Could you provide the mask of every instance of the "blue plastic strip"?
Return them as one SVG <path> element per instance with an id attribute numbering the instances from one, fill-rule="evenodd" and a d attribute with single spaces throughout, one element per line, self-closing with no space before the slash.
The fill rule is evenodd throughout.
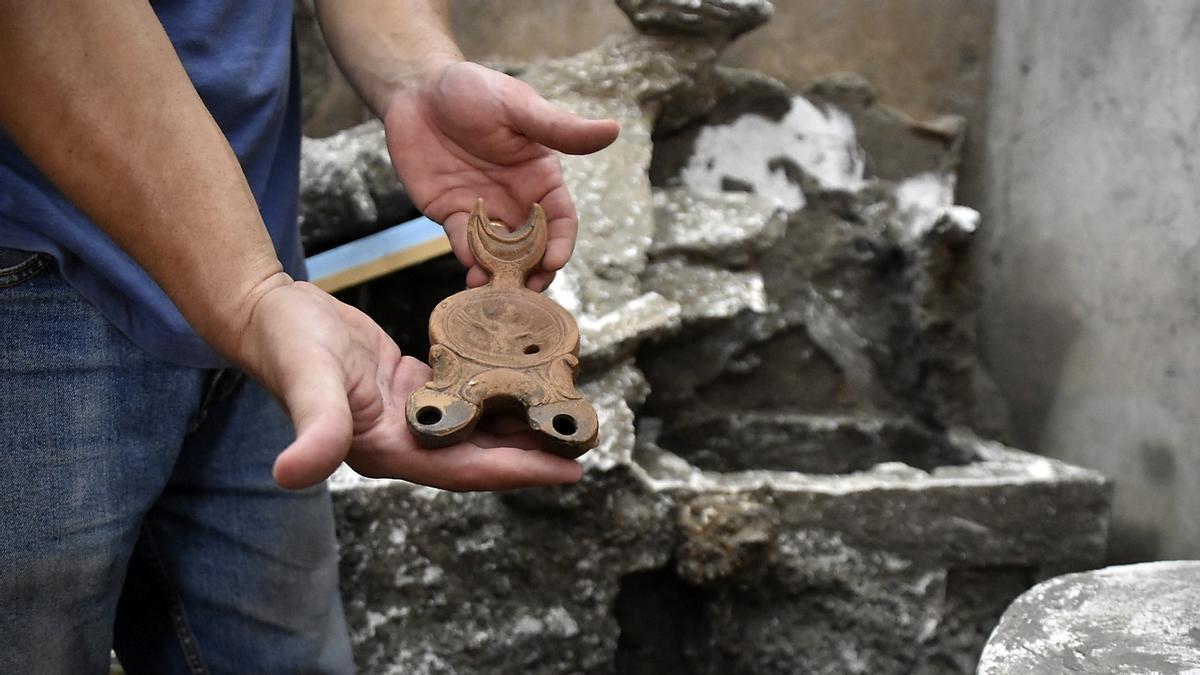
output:
<path id="1" fill-rule="evenodd" d="M 436 239 L 445 237 L 442 227 L 433 221 L 423 216 L 312 256 L 306 259 L 310 278 L 316 281 L 365 264 L 376 258 L 396 252 Z"/>

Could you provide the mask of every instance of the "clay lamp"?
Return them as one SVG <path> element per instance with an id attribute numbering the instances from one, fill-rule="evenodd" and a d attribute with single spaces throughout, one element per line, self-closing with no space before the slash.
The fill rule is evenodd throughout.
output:
<path id="1" fill-rule="evenodd" d="M 577 323 L 569 312 L 546 296 L 526 288 L 525 280 L 540 264 L 547 246 L 547 223 L 541 206 L 534 204 L 527 223 L 515 231 L 489 219 L 480 199 L 469 217 L 467 231 L 470 248 L 478 264 L 492 275 L 487 285 L 458 293 L 440 302 L 429 319 L 431 381 L 410 395 L 406 409 L 407 423 L 420 445 L 429 448 L 443 447 L 466 439 L 484 414 L 495 413 L 524 417 L 532 430 L 545 436 L 547 450 L 574 459 L 598 443 L 598 420 L 593 408 L 574 387 L 580 339 Z"/>

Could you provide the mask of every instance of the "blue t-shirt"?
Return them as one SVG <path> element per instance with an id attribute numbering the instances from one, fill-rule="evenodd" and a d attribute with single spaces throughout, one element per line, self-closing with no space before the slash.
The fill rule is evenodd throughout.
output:
<path id="1" fill-rule="evenodd" d="M 157 0 L 151 3 L 197 90 L 238 157 L 285 270 L 295 278 L 307 278 L 296 223 L 299 162 L 300 118 L 298 75 L 292 45 L 292 0 Z M 45 252 L 55 257 L 66 279 L 135 342 L 155 356 L 187 366 L 211 368 L 227 364 L 197 336 L 174 305 L 146 272 L 61 194 L 0 129 L 0 247 Z"/>

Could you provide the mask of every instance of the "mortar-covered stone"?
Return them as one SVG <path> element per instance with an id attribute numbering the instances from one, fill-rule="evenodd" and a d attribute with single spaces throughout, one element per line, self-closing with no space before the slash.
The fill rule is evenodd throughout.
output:
<path id="1" fill-rule="evenodd" d="M 623 10 L 638 29 L 649 32 L 730 38 L 753 29 L 769 20 L 773 14 L 773 3 L 769 0 L 617 0 L 618 6 Z"/>
<path id="2" fill-rule="evenodd" d="M 693 321 L 712 319 L 726 319 L 747 312 L 765 313 L 768 308 L 761 275 L 755 271 L 734 271 L 713 266 L 692 264 L 680 259 L 671 259 L 651 263 L 644 272 L 640 281 L 644 287 L 679 305 L 682 321 Z"/>
<path id="3" fill-rule="evenodd" d="M 300 171 L 299 221 L 303 244 L 310 254 L 366 235 L 416 216 L 418 212 L 395 175 L 386 145 L 382 123 L 373 120 L 320 139 L 305 138 L 302 143 Z"/>
<path id="4" fill-rule="evenodd" d="M 699 193 L 686 188 L 671 188 L 657 188 L 653 190 L 655 235 L 648 252 L 653 259 L 680 256 L 692 259 L 707 260 L 734 267 L 744 267 L 750 265 L 784 235 L 787 215 L 769 199 L 747 193 Z"/>

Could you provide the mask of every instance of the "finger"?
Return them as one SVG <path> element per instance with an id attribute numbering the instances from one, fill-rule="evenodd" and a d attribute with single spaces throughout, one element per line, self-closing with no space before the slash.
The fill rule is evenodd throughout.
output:
<path id="1" fill-rule="evenodd" d="M 577 462 L 542 451 L 544 439 L 530 431 L 501 435 L 474 432 L 469 442 L 461 442 L 445 448 L 423 449 L 418 447 L 407 428 L 403 426 L 396 430 L 400 435 L 379 451 L 353 458 L 352 465 L 360 474 L 376 477 L 393 477 L 441 489 L 459 491 L 501 490 L 576 482 L 583 472 Z"/>
<path id="2" fill-rule="evenodd" d="M 543 196 L 539 202 L 546 214 L 548 226 L 548 238 L 546 252 L 543 257 L 541 268 L 551 272 L 563 268 L 573 252 L 578 232 L 578 223 L 575 206 L 565 185 L 560 184 Z"/>
<path id="3" fill-rule="evenodd" d="M 527 429 L 522 431 L 499 434 L 491 434 L 481 433 L 472 435 L 471 442 L 484 449 L 507 448 L 516 448 L 525 451 L 534 451 L 541 452 L 545 450 L 545 438 Z"/>
<path id="4" fill-rule="evenodd" d="M 555 224 L 551 231 L 551 235 L 547 242 L 547 248 L 542 260 L 541 269 L 547 272 L 554 272 L 564 267 L 573 253 L 576 239 L 576 222 L 573 216 L 569 220 L 563 219 Z"/>
<path id="5" fill-rule="evenodd" d="M 514 79 L 512 93 L 505 99 L 504 104 L 516 131 L 541 144 L 568 154 L 588 154 L 607 147 L 616 139 L 619 133 L 619 124 L 614 120 L 587 120 L 547 101 L 528 85 Z"/>
<path id="6" fill-rule="evenodd" d="M 392 384 L 395 400 L 404 402 L 411 393 L 432 379 L 432 369 L 425 363 L 414 357 L 406 355 L 401 357 L 399 362 L 393 374 Z"/>
<path id="7" fill-rule="evenodd" d="M 467 234 L 468 212 L 459 211 L 448 215 L 442 224 L 447 237 L 450 242 L 453 253 L 463 266 L 469 268 L 476 266 L 476 262 L 470 250 Z"/>
<path id="8" fill-rule="evenodd" d="M 539 293 L 545 291 L 554 280 L 556 273 L 543 270 L 535 273 L 528 278 L 526 286 L 532 290 Z"/>
<path id="9" fill-rule="evenodd" d="M 503 490 L 577 482 L 582 475 L 582 469 L 578 463 L 546 452 L 516 447 L 502 447 L 480 448 L 472 445 L 461 449 L 462 456 L 452 456 L 457 450 L 447 449 L 436 451 L 441 457 L 454 464 L 438 476 L 444 484 L 434 486 L 457 491 Z"/>
<path id="10" fill-rule="evenodd" d="M 283 400 L 296 431 L 296 439 L 276 459 L 273 472 L 276 482 L 284 488 L 299 489 L 318 483 L 334 472 L 346 457 L 351 442 L 353 424 L 345 387 L 339 369 L 334 367 L 319 368 L 309 364 L 295 379 L 284 394 Z"/>
<path id="11" fill-rule="evenodd" d="M 468 270 L 466 281 L 467 288 L 474 288 L 485 285 L 489 281 L 490 277 L 488 273 L 479 265 L 475 265 Z"/>

